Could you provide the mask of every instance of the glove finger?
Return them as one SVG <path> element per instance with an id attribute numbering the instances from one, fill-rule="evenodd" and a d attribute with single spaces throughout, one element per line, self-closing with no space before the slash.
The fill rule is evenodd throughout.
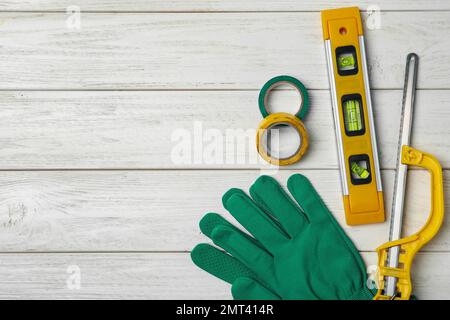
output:
<path id="1" fill-rule="evenodd" d="M 256 274 L 235 258 L 224 252 L 208 244 L 203 243 L 198 245 L 191 251 L 191 259 L 198 267 L 218 278 L 231 284 L 238 278 L 243 277 L 256 277 Z"/>
<path id="2" fill-rule="evenodd" d="M 328 209 L 323 202 L 321 198 L 317 192 L 308 179 L 304 176 L 300 174 L 293 174 L 288 180 L 287 186 L 290 192 L 294 198 L 298 203 L 308 218 L 310 222 L 317 223 L 330 219 L 335 220 Z"/>
<path id="3" fill-rule="evenodd" d="M 223 225 L 236 230 L 236 232 L 241 232 L 248 240 L 253 242 L 256 245 L 260 247 L 265 250 L 261 243 L 260 243 L 255 239 L 247 234 L 243 232 L 229 222 L 217 213 L 207 213 L 201 220 L 199 224 L 201 232 L 211 239 L 212 239 L 211 234 L 214 228 L 219 225 Z"/>
<path id="4" fill-rule="evenodd" d="M 290 237 L 293 237 L 299 233 L 308 223 L 308 219 L 288 194 L 283 189 L 280 185 L 274 178 L 267 176 L 260 176 L 250 188 L 250 193 L 252 197 L 257 204 L 275 217 L 280 223 L 283 229 L 288 233 Z"/>
<path id="5" fill-rule="evenodd" d="M 220 226 L 215 227 L 211 235 L 213 241 L 217 245 L 224 249 L 234 257 L 240 261 L 256 274 L 259 278 L 264 279 L 264 282 L 271 283 L 274 279 L 274 270 L 273 266 L 274 262 L 273 257 L 266 251 L 252 242 L 240 232 L 226 226 L 218 225 Z"/>
<path id="6" fill-rule="evenodd" d="M 273 293 L 258 282 L 250 278 L 246 277 L 240 277 L 235 280 L 232 285 L 232 289 L 231 289 L 234 300 L 282 300 L 279 296 Z"/>
<path id="7" fill-rule="evenodd" d="M 236 189 L 230 189 L 223 197 L 223 202 L 225 207 L 243 227 L 247 230 L 270 252 L 274 252 L 275 248 L 286 242 L 289 237 L 270 216 L 260 209 L 256 203 L 247 195 L 242 190 Z"/>

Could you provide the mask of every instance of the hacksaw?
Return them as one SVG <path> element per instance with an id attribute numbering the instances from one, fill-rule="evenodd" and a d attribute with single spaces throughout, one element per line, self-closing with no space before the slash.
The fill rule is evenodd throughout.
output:
<path id="1" fill-rule="evenodd" d="M 411 272 L 412 263 L 416 253 L 437 234 L 443 221 L 444 215 L 444 198 L 442 169 L 438 160 L 431 155 L 412 148 L 410 143 L 417 78 L 418 65 L 419 57 L 414 53 L 409 53 L 407 58 L 403 96 L 401 121 L 398 148 L 398 153 L 391 218 L 389 242 L 377 248 L 378 256 L 378 278 L 380 287 L 374 300 L 409 300 L 412 291 Z M 431 178 L 431 211 L 426 223 L 419 232 L 401 239 L 407 173 L 409 165 L 425 168 L 429 171 Z"/>

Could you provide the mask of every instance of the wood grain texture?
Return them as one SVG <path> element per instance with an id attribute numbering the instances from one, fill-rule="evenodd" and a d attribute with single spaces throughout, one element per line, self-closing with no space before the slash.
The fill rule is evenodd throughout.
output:
<path id="1" fill-rule="evenodd" d="M 450 2 L 443 0 L 422 0 L 336 1 L 314 0 L 182 1 L 140 0 L 126 1 L 9 0 L 0 2 L 0 67 L 2 74 L 0 81 L 0 285 L 0 299 L 230 299 L 229 286 L 196 268 L 190 260 L 188 252 L 196 243 L 209 241 L 198 231 L 198 221 L 207 211 L 217 211 L 235 222 L 221 206 L 221 195 L 230 187 L 248 188 L 261 172 L 261 163 L 249 163 L 256 155 L 253 141 L 236 155 L 245 163 L 196 162 L 176 163 L 171 155 L 175 144 L 172 135 L 182 129 L 193 138 L 194 123 L 223 134 L 230 129 L 255 129 L 261 119 L 256 104 L 258 91 L 265 81 L 276 75 L 289 74 L 301 79 L 311 91 L 312 109 L 305 123 L 310 133 L 311 149 L 298 165 L 277 173 L 276 178 L 284 184 L 290 174 L 300 172 L 309 177 L 332 212 L 359 249 L 368 265 L 376 264 L 375 248 L 387 240 L 389 223 L 352 227 L 345 226 L 340 192 L 335 145 L 319 11 L 325 8 L 357 5 L 363 10 L 376 3 L 381 10 L 381 28 L 371 30 L 366 22 L 371 19 L 363 12 L 373 96 L 387 212 L 391 206 L 404 66 L 406 54 L 414 50 L 421 58 L 418 91 L 412 146 L 437 156 L 444 168 L 450 169 L 449 89 L 450 59 L 448 34 L 450 30 Z M 449 224 L 446 218 L 440 233 L 416 258 L 413 272 L 414 292 L 420 299 L 450 299 L 450 241 Z M 415 233 L 425 222 L 429 209 L 429 177 L 424 171 L 415 170 L 409 173 L 404 234 Z M 73 4 L 81 8 L 81 30 L 68 29 L 66 9 Z M 67 287 L 70 265 L 81 269 L 81 288 L 72 290 Z M 281 105 L 293 102 L 293 91 L 281 90 L 274 93 L 276 103 Z M 444 171 L 445 197 L 450 197 L 450 170 Z M 230 153 L 225 149 L 218 152 L 222 159 Z"/>
<path id="2" fill-rule="evenodd" d="M 164 253 L 154 254 L 132 253 L 110 254 L 47 254 L 0 254 L 0 298 L 29 299 L 231 299 L 230 286 L 224 282 L 213 277 L 194 266 L 187 253 Z M 419 253 L 416 258 L 413 270 L 413 283 L 414 293 L 420 300 L 433 299 L 450 299 L 450 293 L 448 289 L 450 274 L 448 266 L 450 259 L 450 253 Z M 80 289 L 68 289 L 67 282 L 70 275 L 67 271 L 70 266 L 78 266 L 80 271 Z M 364 253 L 363 257 L 367 265 L 376 265 L 376 253 Z"/>
<path id="3" fill-rule="evenodd" d="M 121 91 L 107 92 L 36 92 L 32 91 L 10 92 L 0 92 L 0 117 L 3 121 L 0 127 L 0 169 L 16 170 L 31 169 L 150 169 L 179 169 L 266 168 L 267 164 L 258 157 L 254 141 L 256 129 L 262 118 L 257 107 L 258 91 L 192 92 L 125 92 Z M 450 129 L 448 125 L 450 97 L 450 90 L 422 90 L 417 92 L 417 98 L 412 145 L 419 149 L 434 154 L 445 168 L 450 168 Z M 304 158 L 292 168 L 299 169 L 338 168 L 330 99 L 328 91 L 311 91 L 310 95 L 312 103 L 310 112 L 305 122 L 310 138 L 310 147 Z M 382 168 L 395 169 L 402 94 L 400 90 L 375 90 L 372 95 Z M 274 103 L 289 106 L 296 103 L 295 91 L 278 91 L 273 94 Z M 233 135 L 229 134 L 230 130 L 235 133 L 240 129 L 244 144 L 242 149 L 235 147 L 239 140 Z M 180 157 L 177 148 L 185 140 L 188 156 Z M 207 150 L 215 145 L 214 140 L 222 148 L 215 148 L 217 155 L 207 158 L 211 152 Z M 219 138 L 213 140 L 205 134 L 219 131 Z M 177 138 L 177 132 L 186 133 L 187 139 Z M 201 147 L 195 142 L 197 137 L 204 141 Z M 250 130 L 249 135 L 245 135 L 246 130 Z"/>
<path id="4" fill-rule="evenodd" d="M 244 170 L 234 171 L 179 171 L 169 170 L 165 171 L 132 171 L 100 172 L 96 171 L 62 172 L 3 172 L 0 177 L 0 252 L 44 251 L 65 252 L 92 251 L 96 252 L 117 251 L 190 251 L 195 244 L 209 240 L 199 232 L 198 221 L 207 212 L 217 212 L 234 221 L 221 205 L 221 195 L 231 187 L 248 189 L 261 172 Z M 371 251 L 388 240 L 389 223 L 350 227 L 345 224 L 337 170 L 306 170 L 301 172 L 309 177 L 338 221 L 360 250 Z M 409 187 L 407 191 L 407 199 L 404 235 L 412 234 L 424 225 L 429 211 L 429 190 L 428 173 L 417 170 L 410 173 Z M 437 237 L 423 250 L 428 251 L 447 251 L 450 245 L 449 225 L 446 221 Z M 393 186 L 393 171 L 385 171 L 383 174 L 387 213 L 390 211 Z M 282 171 L 274 176 L 284 185 L 289 175 L 299 171 Z M 450 175 L 446 170 L 445 192 L 447 198 L 450 194 Z"/>
<path id="5" fill-rule="evenodd" d="M 383 10 L 450 10 L 450 4 L 444 0 L 417 0 L 413 1 L 405 0 L 378 0 L 375 2 L 371 0 L 356 1 L 348 0 L 333 1 L 319 0 L 304 0 L 300 1 L 294 0 L 249 0 L 245 1 L 235 0 L 226 0 L 228 1 L 214 0 L 205 1 L 199 0 L 182 1 L 166 0 L 135 0 L 131 1 L 103 0 L 96 1 L 82 0 L 73 1 L 69 0 L 7 0 L 1 2 L 0 10 L 19 11 L 65 11 L 67 7 L 75 4 L 80 7 L 83 11 L 130 11 L 134 12 L 149 11 L 184 12 L 186 11 L 201 12 L 230 11 L 318 11 L 327 8 L 354 6 L 359 6 L 362 11 L 375 4 Z"/>
<path id="6" fill-rule="evenodd" d="M 3 34 L 0 66 L 2 73 L 0 80 L 0 89 L 228 89 L 259 89 L 265 80 L 280 74 L 289 74 L 301 78 L 309 88 L 326 89 L 328 84 L 319 12 L 293 13 L 219 13 L 209 14 L 187 13 L 162 14 L 142 13 L 85 13 L 81 15 L 81 30 L 68 29 L 65 24 L 68 17 L 65 13 L 1 13 L 0 18 L 0 30 Z M 391 12 L 381 13 L 381 29 L 366 30 L 368 58 L 372 88 L 402 88 L 406 53 L 414 51 L 421 57 L 421 69 L 418 82 L 420 88 L 449 88 L 448 76 L 450 69 L 449 39 L 440 35 L 450 33 L 450 11 L 432 12 Z"/>

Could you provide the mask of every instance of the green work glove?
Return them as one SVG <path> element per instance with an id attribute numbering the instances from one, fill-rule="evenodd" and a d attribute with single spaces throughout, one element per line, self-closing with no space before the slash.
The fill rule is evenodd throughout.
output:
<path id="1" fill-rule="evenodd" d="M 231 189 L 223 197 L 223 205 L 252 236 L 243 232 L 215 213 L 207 213 L 200 222 L 200 230 L 218 246 L 223 248 L 225 252 L 207 244 L 199 244 L 192 250 L 191 257 L 196 265 L 215 276 L 231 284 L 233 297 L 237 299 L 342 299 L 362 300 L 372 299 L 374 294 L 367 288 L 365 266 L 357 250 L 351 241 L 345 234 L 307 178 L 299 174 L 295 174 L 288 179 L 288 188 L 298 205 L 291 198 L 274 179 L 268 176 L 260 176 L 250 189 L 251 198 L 241 189 Z"/>

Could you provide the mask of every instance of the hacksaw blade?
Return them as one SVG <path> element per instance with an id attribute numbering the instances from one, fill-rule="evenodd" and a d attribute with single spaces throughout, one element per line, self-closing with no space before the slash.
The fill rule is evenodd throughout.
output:
<path id="1" fill-rule="evenodd" d="M 389 240 L 393 241 L 401 239 L 402 223 L 404 212 L 404 205 L 407 171 L 407 165 L 401 163 L 402 145 L 408 146 L 410 143 L 415 97 L 417 78 L 418 56 L 414 53 L 410 53 L 407 57 L 402 105 L 401 121 L 398 144 L 397 165 L 395 176 L 394 191 L 391 214 Z M 388 261 L 388 266 L 392 268 L 398 268 L 399 260 L 400 247 L 396 246 L 389 250 Z M 395 296 L 397 279 L 393 277 L 387 277 L 384 294 L 388 296 Z"/>

